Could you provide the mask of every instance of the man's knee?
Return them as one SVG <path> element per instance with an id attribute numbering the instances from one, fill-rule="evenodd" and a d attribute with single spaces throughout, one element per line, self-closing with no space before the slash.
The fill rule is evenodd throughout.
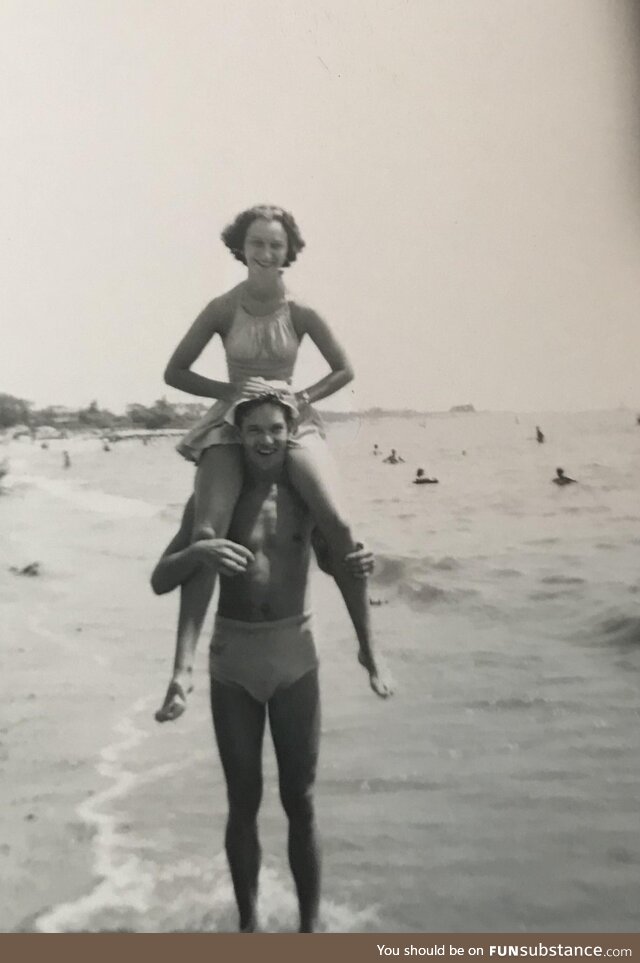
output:
<path id="1" fill-rule="evenodd" d="M 229 816 L 232 821 L 251 822 L 256 819 L 262 798 L 262 781 L 246 781 L 238 784 L 228 791 Z"/>
<path id="2" fill-rule="evenodd" d="M 312 784 L 304 787 L 281 787 L 280 794 L 283 807 L 290 822 L 300 828 L 304 828 L 313 825 L 315 814 L 313 790 Z"/>

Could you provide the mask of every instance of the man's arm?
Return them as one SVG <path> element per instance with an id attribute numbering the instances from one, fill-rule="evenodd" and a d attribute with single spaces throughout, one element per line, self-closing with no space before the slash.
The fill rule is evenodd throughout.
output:
<path id="1" fill-rule="evenodd" d="M 151 587 L 157 595 L 168 593 L 186 581 L 203 565 L 207 566 L 227 576 L 232 576 L 246 571 L 248 564 L 254 560 L 253 554 L 245 547 L 226 539 L 205 539 L 191 543 L 191 537 L 194 515 L 194 496 L 191 495 L 185 506 L 179 529 L 162 554 L 151 575 Z"/>

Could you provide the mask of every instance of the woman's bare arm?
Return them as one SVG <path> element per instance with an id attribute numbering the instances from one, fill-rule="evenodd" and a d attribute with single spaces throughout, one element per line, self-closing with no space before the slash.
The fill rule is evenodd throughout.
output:
<path id="1" fill-rule="evenodd" d="M 234 387 L 228 383 L 207 378 L 192 371 L 191 368 L 215 334 L 222 336 L 226 334 L 234 302 L 231 292 L 214 300 L 200 313 L 178 345 L 171 356 L 164 373 L 165 383 L 192 395 L 217 399 L 231 400 L 235 393 Z"/>
<path id="2" fill-rule="evenodd" d="M 326 321 L 315 310 L 299 304 L 295 304 L 292 317 L 300 340 L 305 334 L 310 337 L 331 369 L 330 373 L 309 387 L 303 392 L 297 392 L 297 399 L 302 400 L 300 395 L 305 394 L 311 404 L 335 393 L 351 381 L 355 375 L 344 349 L 335 336 Z"/>

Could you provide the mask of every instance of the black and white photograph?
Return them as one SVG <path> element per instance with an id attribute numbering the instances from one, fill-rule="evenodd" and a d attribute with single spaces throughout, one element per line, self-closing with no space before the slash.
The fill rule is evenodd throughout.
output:
<path id="1" fill-rule="evenodd" d="M 0 0 L 2 337 L 0 353 L 0 581 L 3 697 L 0 718 L 0 927 L 1 933 L 369 933 L 634 933 L 640 904 L 640 59 L 640 6 L 625 0 Z"/>

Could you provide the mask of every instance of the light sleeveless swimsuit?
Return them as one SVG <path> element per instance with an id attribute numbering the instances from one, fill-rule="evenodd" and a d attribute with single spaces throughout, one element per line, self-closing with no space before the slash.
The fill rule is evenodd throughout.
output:
<path id="1" fill-rule="evenodd" d="M 285 301 L 272 313 L 262 316 L 251 315 L 238 302 L 229 330 L 223 340 L 230 383 L 238 385 L 249 378 L 260 377 L 271 383 L 275 390 L 289 387 L 298 353 L 299 341 L 292 321 L 289 303 Z M 238 404 L 219 399 L 175 447 L 186 458 L 197 463 L 204 449 L 217 445 L 239 444 L 239 435 L 233 424 L 233 411 Z M 300 409 L 295 431 L 289 443 L 293 447 L 303 446 L 312 438 L 325 438 L 320 415 L 309 405 Z"/>

